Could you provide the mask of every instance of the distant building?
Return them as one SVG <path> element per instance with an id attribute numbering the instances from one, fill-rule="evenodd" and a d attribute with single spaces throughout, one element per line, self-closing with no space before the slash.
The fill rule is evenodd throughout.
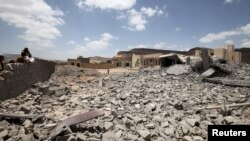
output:
<path id="1" fill-rule="evenodd" d="M 112 64 L 116 66 L 117 67 L 132 67 L 132 54 L 131 56 L 130 52 L 122 51 L 123 52 L 118 52 L 116 56 L 114 58 L 113 56 L 112 63 Z"/>
<path id="2" fill-rule="evenodd" d="M 151 54 L 139 55 L 133 54 L 132 57 L 132 67 L 140 67 L 138 68 L 145 67 L 149 67 L 156 66 L 160 65 L 160 60 L 159 56 L 164 55 L 161 53 L 154 53 L 156 54 Z"/>
<path id="3" fill-rule="evenodd" d="M 235 50 L 235 46 L 233 45 L 228 45 L 225 47 L 227 48 L 223 47 L 212 49 L 208 49 L 208 55 L 211 57 L 215 57 L 226 60 L 227 62 L 232 63 L 236 63 L 236 64 L 241 62 L 242 55 L 241 52 L 236 52 Z M 195 50 L 195 56 L 197 56 L 197 57 L 201 55 L 201 50 Z"/>
<path id="4" fill-rule="evenodd" d="M 70 65 L 80 67 L 83 65 L 81 64 L 85 64 L 90 63 L 90 59 L 88 58 L 83 58 L 82 56 L 78 56 L 80 57 L 77 57 L 77 59 L 68 59 L 67 64 Z"/>

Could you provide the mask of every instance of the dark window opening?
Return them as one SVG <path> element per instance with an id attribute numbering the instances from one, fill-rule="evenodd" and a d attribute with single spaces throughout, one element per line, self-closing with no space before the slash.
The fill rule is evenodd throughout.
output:
<path id="1" fill-rule="evenodd" d="M 128 67 L 129 67 L 129 63 L 126 63 L 125 66 Z"/>
<path id="2" fill-rule="evenodd" d="M 72 66 L 74 66 L 74 63 L 71 63 Z"/>
<path id="3" fill-rule="evenodd" d="M 80 67 L 80 65 L 81 64 L 77 63 L 77 67 Z"/>

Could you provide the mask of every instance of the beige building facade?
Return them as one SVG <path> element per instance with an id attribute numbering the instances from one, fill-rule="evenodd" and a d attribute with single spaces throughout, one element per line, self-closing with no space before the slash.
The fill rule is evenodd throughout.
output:
<path id="1" fill-rule="evenodd" d="M 237 52 L 235 51 L 235 47 L 232 43 L 231 45 L 226 45 L 226 47 L 221 47 L 213 49 L 208 49 L 208 53 L 210 57 L 215 57 L 226 60 L 229 63 L 235 63 L 237 64 L 241 62 L 241 56 L 242 58 L 241 52 Z M 195 56 L 200 56 L 201 52 L 201 50 L 196 50 L 195 52 Z"/>
<path id="2" fill-rule="evenodd" d="M 159 66 L 160 64 L 160 56 L 164 54 L 161 53 L 157 53 L 155 54 L 138 55 L 134 54 L 132 56 L 132 67 L 140 67 L 138 68 L 146 67 Z"/>

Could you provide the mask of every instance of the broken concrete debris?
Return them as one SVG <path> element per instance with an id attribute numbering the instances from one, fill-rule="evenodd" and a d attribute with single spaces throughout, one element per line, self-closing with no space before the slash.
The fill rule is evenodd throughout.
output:
<path id="1" fill-rule="evenodd" d="M 202 78 L 209 79 L 218 79 L 210 72 L 206 72 L 205 77 L 191 70 L 188 65 L 176 65 L 168 68 L 160 69 L 148 68 L 137 73 L 115 74 L 111 74 L 106 77 L 102 76 L 94 70 L 64 66 L 58 66 L 55 72 L 48 81 L 37 83 L 20 95 L 14 98 L 0 102 L 0 140 L 46 140 L 50 139 L 55 140 L 69 140 L 116 141 L 129 140 L 148 141 L 153 140 L 160 141 L 171 140 L 200 141 L 207 140 L 207 125 L 214 124 L 250 124 L 250 114 L 249 93 L 250 87 L 232 87 L 214 83 L 201 82 Z M 232 72 L 223 77 L 223 79 L 233 80 L 250 81 L 250 65 L 242 64 L 244 65 L 228 66 Z M 85 111 L 91 111 L 87 115 L 83 116 L 81 114 Z M 175 73 L 173 70 L 181 69 Z M 101 79 L 104 84 L 99 84 Z M 216 71 L 215 67 L 209 67 Z M 98 112 L 94 110 L 92 109 L 98 109 Z M 170 70 L 174 73 L 170 74 Z"/>
<path id="2" fill-rule="evenodd" d="M 66 127 L 79 123 L 89 120 L 93 118 L 95 118 L 103 115 L 104 114 L 103 112 L 98 110 L 93 110 L 95 111 L 91 111 L 81 114 L 71 117 L 59 123 L 53 130 L 50 135 L 51 140 L 52 139 L 63 131 L 63 128 Z"/>
<path id="3" fill-rule="evenodd" d="M 215 72 L 216 71 L 212 68 L 209 68 L 209 69 L 202 73 L 201 76 L 204 77 L 211 77 Z"/>

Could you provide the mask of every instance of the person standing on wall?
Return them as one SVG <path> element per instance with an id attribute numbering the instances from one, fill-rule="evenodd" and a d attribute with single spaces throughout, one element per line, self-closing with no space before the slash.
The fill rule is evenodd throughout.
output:
<path id="1" fill-rule="evenodd" d="M 24 49 L 21 53 L 21 55 L 25 61 L 26 62 L 34 62 L 34 59 L 31 54 L 28 48 L 24 48 Z"/>
<path id="2" fill-rule="evenodd" d="M 4 69 L 3 60 L 4 62 L 4 56 L 2 55 L 0 55 L 0 71 L 3 71 Z"/>

